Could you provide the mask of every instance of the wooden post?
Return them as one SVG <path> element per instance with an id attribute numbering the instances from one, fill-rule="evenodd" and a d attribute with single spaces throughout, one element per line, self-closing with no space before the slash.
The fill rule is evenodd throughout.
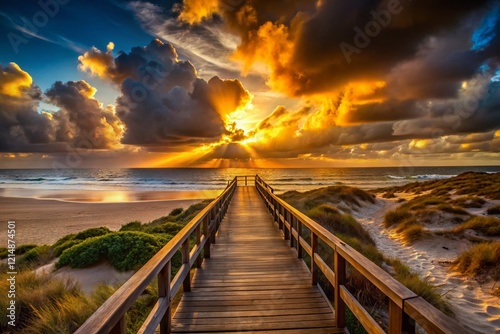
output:
<path id="1" fill-rule="evenodd" d="M 199 246 L 201 242 L 201 224 L 198 224 L 197 228 L 196 229 L 196 244 L 199 248 Z M 200 254 L 197 258 L 196 262 L 196 266 L 197 268 L 201 268 L 202 262 L 201 252 Z"/>
<path id="2" fill-rule="evenodd" d="M 188 237 L 183 243 L 181 252 L 182 258 L 182 263 L 188 265 L 189 265 L 190 259 L 190 242 Z M 191 287 L 190 282 L 191 284 L 190 272 L 190 268 L 188 268 L 189 270 L 183 282 L 183 286 L 184 292 L 189 292 L 191 291 Z"/>
<path id="3" fill-rule="evenodd" d="M 248 184 L 247 180 L 247 176 L 245 176 L 245 186 L 249 185 Z"/>
<path id="4" fill-rule="evenodd" d="M 289 231 L 290 235 L 290 247 L 294 248 L 294 237 L 293 233 L 294 225 L 294 218 L 291 213 L 292 212 L 287 211 L 288 220 L 290 227 Z"/>
<path id="5" fill-rule="evenodd" d="M 297 219 L 296 218 L 297 224 L 297 235 L 298 233 L 297 241 L 297 250 L 298 258 L 302 258 L 302 254 L 303 248 L 300 242 L 300 240 L 302 232 L 302 223 Z"/>
<path id="6" fill-rule="evenodd" d="M 205 237 L 206 241 L 204 247 L 204 258 L 210 259 L 210 241 L 209 230 L 210 214 L 207 214 L 203 220 L 203 234 Z"/>
<path id="7" fill-rule="evenodd" d="M 340 286 L 345 284 L 346 278 L 346 266 L 345 259 L 334 249 L 334 266 L 335 278 L 334 295 L 334 299 L 335 319 L 337 324 L 337 328 L 344 328 L 346 325 L 345 315 L 346 307 L 344 302 L 340 296 Z"/>
<path id="8" fill-rule="evenodd" d="M 284 207 L 282 207 L 283 225 L 284 234 L 284 238 L 285 240 L 289 240 L 290 238 L 290 232 L 291 230 L 286 226 L 285 222 L 288 222 L 290 225 L 290 221 L 289 223 L 287 217 L 287 212 Z"/>
<path id="9" fill-rule="evenodd" d="M 403 311 L 398 305 L 391 300 L 389 300 L 389 327 L 388 334 L 394 334 L 398 333 L 409 334 L 415 334 L 415 322 L 405 313 Z"/>
<path id="10" fill-rule="evenodd" d="M 209 222 L 211 232 L 210 233 L 210 242 L 211 244 L 215 244 L 215 230 L 214 226 L 216 225 L 216 215 L 215 210 L 217 206 L 216 204 L 211 210 L 210 219 L 210 224 Z"/>
<path id="11" fill-rule="evenodd" d="M 318 251 L 318 237 L 312 230 L 311 232 L 311 248 L 312 252 L 311 257 L 311 266 L 312 286 L 316 286 L 318 282 L 318 267 L 315 262 L 314 259 L 316 255 L 315 255 Z"/>
<path id="12" fill-rule="evenodd" d="M 112 334 L 126 334 L 127 332 L 126 327 L 126 323 L 125 314 L 113 328 L 109 333 Z"/>
<path id="13" fill-rule="evenodd" d="M 170 334 L 171 330 L 171 314 L 170 297 L 170 293 L 171 263 L 169 260 L 163 269 L 162 269 L 158 275 L 158 293 L 160 298 L 165 298 L 169 301 L 168 303 L 169 305 L 165 314 L 160 323 L 160 334 Z"/>

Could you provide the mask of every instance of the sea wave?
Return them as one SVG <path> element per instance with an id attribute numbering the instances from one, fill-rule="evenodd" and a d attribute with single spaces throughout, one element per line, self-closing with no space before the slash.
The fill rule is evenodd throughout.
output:
<path id="1" fill-rule="evenodd" d="M 398 180 L 412 179 L 423 180 L 435 180 L 448 179 L 456 176 L 458 175 L 454 175 L 434 174 L 424 174 L 420 175 L 401 176 L 387 175 L 385 176 L 389 179 Z"/>

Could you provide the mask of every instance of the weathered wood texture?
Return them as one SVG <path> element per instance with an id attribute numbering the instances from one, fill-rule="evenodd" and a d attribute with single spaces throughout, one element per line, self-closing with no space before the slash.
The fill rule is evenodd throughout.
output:
<path id="1" fill-rule="evenodd" d="M 185 292 L 172 320 L 172 333 L 233 332 L 281 333 L 335 333 L 339 332 L 334 326 L 333 312 L 318 289 L 312 286 L 309 270 L 290 247 L 274 224 L 263 203 L 254 187 L 237 187 L 232 203 L 219 231 L 216 244 L 212 245 L 211 258 L 204 261 L 202 267 L 195 272 L 191 287 L 191 292 Z"/>

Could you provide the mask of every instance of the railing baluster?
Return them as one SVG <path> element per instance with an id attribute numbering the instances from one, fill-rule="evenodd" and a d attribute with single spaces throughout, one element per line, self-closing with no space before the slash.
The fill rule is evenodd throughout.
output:
<path id="1" fill-rule="evenodd" d="M 391 300 L 389 300 L 389 327 L 388 334 L 404 333 L 405 334 L 415 334 L 415 322 L 405 313 L 403 311 L 401 307 Z"/>
<path id="2" fill-rule="evenodd" d="M 302 246 L 300 242 L 300 240 L 302 233 L 302 224 L 299 220 L 295 218 L 295 219 L 297 223 L 297 250 L 298 258 L 302 258 L 303 247 Z"/>
<path id="3" fill-rule="evenodd" d="M 181 256 L 182 254 L 182 263 L 188 265 L 189 265 L 190 259 L 190 242 L 189 238 L 187 238 L 182 245 Z M 189 270 L 183 282 L 183 286 L 184 292 L 188 292 L 191 291 L 191 283 L 190 285 L 191 279 L 190 270 Z"/>
<path id="4" fill-rule="evenodd" d="M 311 265 L 311 272 L 312 286 L 316 286 L 318 282 L 318 267 L 314 259 L 318 250 L 318 237 L 315 233 L 311 231 Z"/>
<path id="5" fill-rule="evenodd" d="M 206 240 L 204 247 L 204 258 L 209 259 L 210 257 L 210 243 L 211 239 L 209 235 L 209 223 L 211 219 L 211 214 L 209 213 L 207 213 L 203 220 L 203 235 L 205 236 Z"/>
<path id="6" fill-rule="evenodd" d="M 199 247 L 201 243 L 201 224 L 199 224 L 196 229 L 196 243 L 197 247 Z M 201 252 L 200 254 L 197 258 L 196 262 L 196 266 L 197 268 L 201 268 L 202 263 L 202 259 Z"/>
<path id="7" fill-rule="evenodd" d="M 125 334 L 127 333 L 126 328 L 126 323 L 125 314 L 113 328 L 109 333 L 112 334 Z"/>
<path id="8" fill-rule="evenodd" d="M 334 271 L 335 275 L 334 298 L 335 319 L 338 328 L 343 328 L 346 326 L 345 315 L 346 307 L 344 302 L 340 296 L 340 286 L 345 284 L 346 278 L 346 262 L 344 258 L 334 248 Z"/>
<path id="9" fill-rule="evenodd" d="M 290 225 L 288 220 L 287 217 L 287 211 L 284 207 L 280 205 L 280 208 L 282 212 L 283 222 L 284 238 L 285 240 L 289 240 L 290 238 L 290 228 L 286 226 L 286 223 L 288 223 L 290 227 Z"/>
<path id="10" fill-rule="evenodd" d="M 171 330 L 171 317 L 170 294 L 171 269 L 171 261 L 168 261 L 164 268 L 159 272 L 158 277 L 158 293 L 160 298 L 167 298 L 169 301 L 169 305 L 165 314 L 162 319 L 160 323 L 160 334 L 170 334 Z"/>

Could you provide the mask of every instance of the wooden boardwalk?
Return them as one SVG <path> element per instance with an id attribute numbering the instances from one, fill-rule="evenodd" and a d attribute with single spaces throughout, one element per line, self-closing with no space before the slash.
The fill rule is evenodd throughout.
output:
<path id="1" fill-rule="evenodd" d="M 191 292 L 185 292 L 172 320 L 172 333 L 222 333 L 241 332 L 272 333 L 340 333 L 335 327 L 333 312 L 318 288 L 311 285 L 310 272 L 278 230 L 254 186 L 247 187 L 237 187 L 231 204 L 217 235 L 216 244 L 212 245 L 211 258 L 204 261 L 202 267 L 196 270 L 192 283 Z"/>

